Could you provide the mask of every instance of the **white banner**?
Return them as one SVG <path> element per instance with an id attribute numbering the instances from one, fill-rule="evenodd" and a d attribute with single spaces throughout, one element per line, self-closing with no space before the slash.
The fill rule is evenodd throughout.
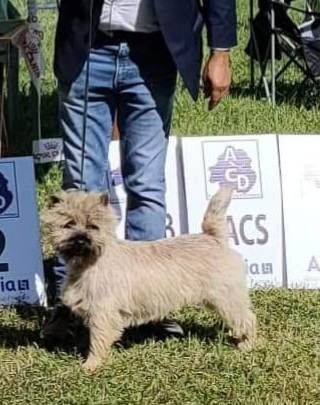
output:
<path id="1" fill-rule="evenodd" d="M 43 69 L 43 58 L 41 50 L 41 42 L 43 38 L 43 31 L 38 21 L 36 1 L 34 0 L 28 0 L 28 19 L 24 26 L 24 29 L 19 31 L 16 36 L 12 39 L 12 43 L 17 47 L 24 58 L 32 81 L 39 95 L 41 90 L 41 85 L 40 80 Z"/>
<path id="2" fill-rule="evenodd" d="M 21 303 L 38 304 L 45 305 L 45 296 L 39 226 L 36 201 L 33 162 L 32 158 L 17 158 L 13 159 L 0 159 L 0 305 L 11 305 Z"/>
<path id="3" fill-rule="evenodd" d="M 166 162 L 166 174 L 165 172 L 167 189 L 166 194 L 167 216 L 166 237 L 172 237 L 183 234 L 188 233 L 188 224 L 185 189 L 183 177 L 182 154 L 181 138 L 171 136 L 169 139 Z"/>
<path id="4" fill-rule="evenodd" d="M 187 218 L 185 202 L 185 195 L 183 186 L 181 160 L 180 154 L 181 150 L 181 146 L 179 138 L 171 137 L 168 146 L 166 165 L 166 173 L 167 191 L 166 195 L 167 209 L 167 220 L 166 233 L 167 237 L 176 236 L 187 232 Z M 113 206 L 119 218 L 118 235 L 121 239 L 124 237 L 125 212 L 126 204 L 126 194 L 124 190 L 120 164 L 119 141 L 112 141 L 109 150 L 109 162 L 112 185 L 111 197 Z"/>
<path id="5" fill-rule="evenodd" d="M 280 135 L 279 137 L 283 191 L 284 217 L 286 247 L 288 288 L 320 288 L 320 239 L 319 235 L 320 225 L 320 162 L 319 158 L 320 144 L 320 136 L 286 135 Z"/>
<path id="6" fill-rule="evenodd" d="M 240 136 L 206 137 L 183 138 L 183 156 L 184 174 L 186 186 L 187 204 L 190 234 L 201 231 L 201 224 L 204 213 L 211 196 L 216 192 L 221 184 L 228 183 L 234 185 L 235 193 L 228 212 L 228 222 L 231 245 L 243 255 L 247 263 L 248 279 L 248 285 L 253 288 L 283 286 L 283 262 L 281 185 L 280 180 L 277 140 L 276 136 L 270 135 L 247 136 Z"/>

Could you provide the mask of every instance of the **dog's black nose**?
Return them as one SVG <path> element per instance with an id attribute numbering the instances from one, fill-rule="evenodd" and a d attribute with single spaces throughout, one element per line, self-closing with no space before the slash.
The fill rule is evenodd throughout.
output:
<path id="1" fill-rule="evenodd" d="M 83 246 L 87 244 L 87 241 L 83 238 L 79 239 L 78 239 L 75 241 L 76 245 L 81 246 Z"/>
<path id="2" fill-rule="evenodd" d="M 81 234 L 83 233 L 79 234 L 76 234 L 73 239 L 74 239 L 74 244 L 78 247 L 80 248 L 86 246 L 90 245 L 91 241 L 89 237 L 85 234 Z"/>

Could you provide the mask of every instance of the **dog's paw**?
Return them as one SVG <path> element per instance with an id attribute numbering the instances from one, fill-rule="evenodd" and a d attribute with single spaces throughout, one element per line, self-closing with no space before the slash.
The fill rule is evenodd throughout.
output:
<path id="1" fill-rule="evenodd" d="M 83 370 L 89 374 L 92 374 L 96 372 L 98 368 L 101 363 L 96 359 L 88 358 L 82 365 Z"/>
<path id="2" fill-rule="evenodd" d="M 237 344 L 237 349 L 241 351 L 249 351 L 253 349 L 254 349 L 255 345 L 255 341 L 254 340 L 244 339 L 245 340 L 238 341 Z"/>

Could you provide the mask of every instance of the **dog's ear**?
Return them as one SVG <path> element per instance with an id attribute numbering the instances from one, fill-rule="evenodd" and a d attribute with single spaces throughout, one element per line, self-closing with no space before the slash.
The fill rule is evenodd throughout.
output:
<path id="1" fill-rule="evenodd" d="M 99 203 L 105 206 L 109 205 L 110 201 L 110 196 L 108 192 L 104 192 L 99 195 Z"/>

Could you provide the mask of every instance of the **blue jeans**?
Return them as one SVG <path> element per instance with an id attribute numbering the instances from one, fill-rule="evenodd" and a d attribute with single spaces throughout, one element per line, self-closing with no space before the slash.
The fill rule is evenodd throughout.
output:
<path id="1" fill-rule="evenodd" d="M 90 53 L 90 71 L 83 184 L 83 188 L 89 191 L 104 191 L 110 189 L 108 166 L 108 148 L 112 133 L 112 128 L 116 112 L 118 125 L 121 135 L 121 155 L 123 180 L 128 197 L 126 219 L 126 238 L 133 240 L 154 240 L 164 237 L 166 216 L 165 197 L 165 161 L 167 141 L 170 128 L 176 79 L 176 69 L 160 33 L 145 34 L 129 33 L 118 39 L 99 34 Z M 63 185 L 63 189 L 80 189 L 81 181 L 82 136 L 85 90 L 86 64 L 80 75 L 70 86 L 59 82 L 60 108 L 60 120 L 64 141 L 65 163 Z"/>

